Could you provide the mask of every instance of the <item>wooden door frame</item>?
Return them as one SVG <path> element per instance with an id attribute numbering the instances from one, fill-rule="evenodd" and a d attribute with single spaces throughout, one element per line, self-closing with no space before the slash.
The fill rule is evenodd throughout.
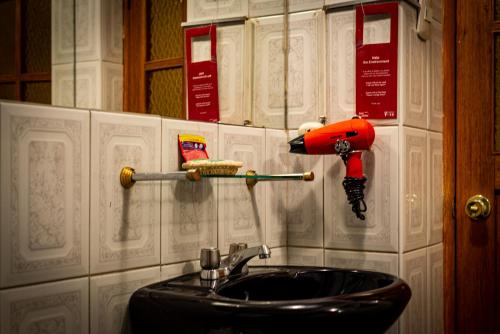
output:
<path id="1" fill-rule="evenodd" d="M 443 50 L 442 54 L 443 60 L 443 112 L 444 116 L 443 123 L 443 193 L 444 191 L 443 214 L 444 268 L 444 325 L 445 333 L 455 333 L 455 225 L 455 184 L 456 172 L 455 168 L 456 158 L 456 136 L 455 131 L 456 119 L 456 10 L 456 0 L 443 0 Z"/>

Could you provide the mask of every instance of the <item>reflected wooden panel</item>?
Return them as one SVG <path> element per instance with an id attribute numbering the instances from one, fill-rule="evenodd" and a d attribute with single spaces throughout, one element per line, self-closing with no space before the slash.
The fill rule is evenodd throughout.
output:
<path id="1" fill-rule="evenodd" d="M 16 99 L 15 92 L 15 84 L 13 83 L 0 83 L 0 99 L 14 100 Z"/>
<path id="2" fill-rule="evenodd" d="M 25 0 L 21 2 L 23 15 L 22 22 L 22 36 L 23 44 L 22 51 L 23 55 L 22 60 L 22 73 L 45 72 L 51 72 L 51 0 Z"/>
<path id="3" fill-rule="evenodd" d="M 500 152 L 500 33 L 495 33 L 494 36 L 494 99 L 495 119 L 494 138 L 494 149 L 496 152 Z M 497 9 L 500 4 L 500 0 L 495 1 L 495 9 Z"/>
<path id="4" fill-rule="evenodd" d="M 14 56 L 15 42 L 15 0 L 11 0 L 9 1 L 0 1 L 0 33 L 1 31 L 0 40 L 0 74 L 15 74 L 15 60 Z"/>
<path id="5" fill-rule="evenodd" d="M 183 118 L 182 102 L 183 90 L 182 86 L 183 82 L 183 72 L 182 68 L 173 68 L 164 70 L 152 71 L 147 74 L 147 97 L 148 105 L 147 109 L 148 113 L 177 118 Z"/>
<path id="6" fill-rule="evenodd" d="M 162 0 L 154 0 L 148 2 L 148 28 L 149 32 L 148 41 L 148 59 L 151 60 L 182 57 L 183 53 L 183 38 L 182 29 L 179 22 L 182 22 L 182 1 Z"/>
<path id="7" fill-rule="evenodd" d="M 22 101 L 26 101 L 36 103 L 51 104 L 51 82 L 26 82 L 22 84 Z"/>

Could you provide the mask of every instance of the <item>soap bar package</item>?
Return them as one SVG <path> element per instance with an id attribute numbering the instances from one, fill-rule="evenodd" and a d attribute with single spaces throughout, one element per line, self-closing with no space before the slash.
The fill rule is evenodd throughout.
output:
<path id="1" fill-rule="evenodd" d="M 178 136 L 179 148 L 182 156 L 185 162 L 192 160 L 203 159 L 208 159 L 209 157 L 206 148 L 206 141 L 203 136 L 188 134 L 179 134 Z"/>

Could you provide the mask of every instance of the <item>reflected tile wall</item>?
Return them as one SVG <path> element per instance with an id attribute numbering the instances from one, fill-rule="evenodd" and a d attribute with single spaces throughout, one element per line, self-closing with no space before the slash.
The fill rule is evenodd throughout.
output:
<path id="1" fill-rule="evenodd" d="M 168 181 L 162 182 L 162 203 L 161 207 L 162 235 L 162 263 L 168 263 L 191 260 L 199 257 L 200 248 L 217 247 L 217 180 L 213 179 L 196 182 L 184 182 Z M 162 119 L 162 172 L 170 172 L 179 170 L 182 159 L 178 147 L 178 134 L 184 134 L 202 135 L 207 141 L 207 152 L 211 158 L 218 158 L 218 124 Z"/>
<path id="2" fill-rule="evenodd" d="M 90 330 L 92 334 L 103 333 L 101 334 L 122 333 L 129 333 L 131 330 L 128 317 L 128 305 L 130 297 L 134 291 L 142 287 L 160 280 L 160 266 L 151 268 L 124 272 L 98 276 L 90 277 Z"/>
<path id="3" fill-rule="evenodd" d="M 1 103 L 1 150 L 0 181 L 2 189 L 0 193 L 1 208 L 0 245 L 0 287 L 10 286 L 78 276 L 88 274 L 89 184 L 89 112 L 28 104 Z"/>
<path id="4" fill-rule="evenodd" d="M 305 171 L 314 171 L 315 176 L 314 181 L 307 182 L 289 181 L 288 185 L 286 200 L 286 221 L 288 245 L 295 246 L 323 247 L 323 156 L 293 154 L 289 155 L 290 173 L 301 173 Z M 289 131 L 289 137 L 294 139 L 298 135 L 296 131 Z"/>
<path id="5" fill-rule="evenodd" d="M 89 278 L 84 278 L 76 279 L 5 290 L 0 291 L 0 333 L 65 333 L 84 334 L 88 333 L 89 305 Z"/>
<path id="6" fill-rule="evenodd" d="M 215 1 L 211 0 L 187 0 L 187 20 L 188 22 L 204 20 L 208 20 L 228 18 L 248 17 L 248 0 L 219 0 Z"/>
<path id="7" fill-rule="evenodd" d="M 130 189 L 124 189 L 118 181 L 121 169 L 126 166 L 134 167 L 137 172 L 152 172 L 160 170 L 161 160 L 161 118 L 134 114 L 91 112 L 91 119 L 91 221 L 91 272 L 95 273 L 160 264 L 160 186 L 158 182 L 150 182 L 138 183 Z"/>
<path id="8" fill-rule="evenodd" d="M 317 120 L 319 116 L 323 114 L 324 102 L 324 78 L 322 74 L 324 70 L 324 24 L 325 16 L 323 11 L 313 11 L 291 14 L 289 18 L 289 33 L 290 37 L 288 59 L 288 128 L 296 129 L 304 122 Z M 253 75 L 254 79 L 253 90 L 253 111 L 254 125 L 279 128 L 284 128 L 284 66 L 282 43 L 283 16 L 274 16 L 250 20 L 254 27 Z"/>
<path id="9" fill-rule="evenodd" d="M 283 0 L 248 0 L 248 5 L 249 17 L 255 17 L 282 14 L 284 13 L 284 5 Z M 306 11 L 316 9 L 322 9 L 325 0 L 288 0 L 288 12 L 293 13 L 293 12 Z"/>
<path id="10" fill-rule="evenodd" d="M 286 222 L 287 206 L 287 193 L 289 185 L 285 182 L 267 182 L 262 184 L 266 189 L 266 243 L 271 247 L 282 246 L 287 244 L 287 226 Z M 289 172 L 289 165 L 290 155 L 288 152 L 289 146 L 287 143 L 289 139 L 286 131 L 282 130 L 266 129 L 266 165 L 265 173 L 270 174 L 283 174 Z"/>
<path id="11" fill-rule="evenodd" d="M 218 243 L 222 254 L 228 253 L 229 245 L 234 242 L 246 242 L 251 247 L 263 243 L 265 239 L 265 184 L 258 184 L 249 191 L 244 180 L 230 179 L 218 179 Z M 243 166 L 239 171 L 243 173 L 251 169 L 258 172 L 265 170 L 265 129 L 237 126 L 220 125 L 218 142 L 219 148 L 219 158 L 239 161 L 243 161 Z"/>
<path id="12" fill-rule="evenodd" d="M 398 128 L 395 126 L 375 128 L 375 141 L 370 151 L 363 151 L 362 156 L 364 173 L 367 178 L 366 187 L 364 191 L 367 208 L 366 220 L 360 220 L 353 214 L 351 206 L 348 202 L 342 184 L 346 171 L 343 161 L 337 156 L 325 156 L 325 246 L 329 248 L 394 252 L 398 251 L 398 201 L 399 191 L 397 179 L 398 171 Z"/>
<path id="13" fill-rule="evenodd" d="M 224 123 L 233 124 L 243 124 L 244 120 L 250 119 L 250 111 L 246 103 L 247 94 L 249 94 L 248 87 L 248 69 L 247 49 L 246 28 L 245 24 L 234 24 L 236 25 L 217 26 L 217 55 L 219 98 L 219 105 L 220 121 Z"/>
<path id="14" fill-rule="evenodd" d="M 442 132 L 443 126 L 443 90 L 442 45 L 442 29 L 441 25 L 435 22 L 431 22 L 431 38 L 429 42 L 429 55 L 428 64 L 429 68 L 428 87 L 429 112 L 428 129 L 435 131 Z"/>

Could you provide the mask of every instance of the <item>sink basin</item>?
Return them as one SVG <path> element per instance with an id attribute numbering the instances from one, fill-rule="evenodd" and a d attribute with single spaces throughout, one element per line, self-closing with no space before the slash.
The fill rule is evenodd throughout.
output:
<path id="1" fill-rule="evenodd" d="M 394 276 L 376 272 L 316 267 L 276 266 L 271 267 L 251 267 L 248 274 L 210 284 L 199 279 L 199 273 L 193 273 L 147 286 L 136 291 L 130 299 L 129 310 L 134 333 L 311 333 L 342 333 L 346 332 L 383 333 L 395 322 L 404 309 L 411 296 L 410 288 L 405 282 Z"/>

